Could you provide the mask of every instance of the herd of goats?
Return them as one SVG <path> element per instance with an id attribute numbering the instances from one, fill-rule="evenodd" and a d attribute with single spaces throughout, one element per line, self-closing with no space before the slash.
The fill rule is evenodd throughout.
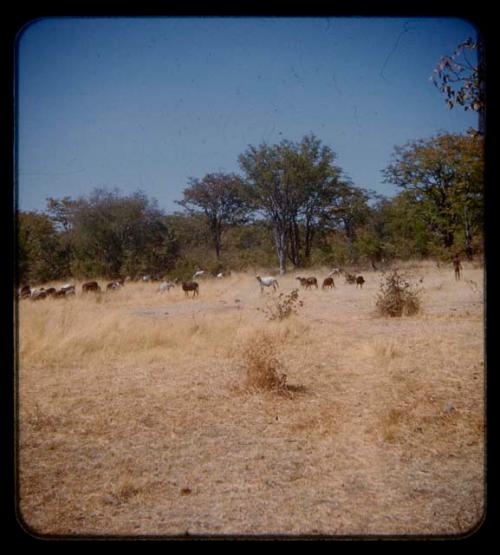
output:
<path id="1" fill-rule="evenodd" d="M 76 294 L 76 286 L 72 284 L 66 284 L 58 288 L 50 287 L 32 288 L 28 285 L 24 285 L 19 289 L 18 294 L 21 299 L 30 299 L 34 301 L 50 298 L 68 297 Z M 161 281 L 157 289 L 157 293 L 163 293 L 180 284 L 187 297 L 191 291 L 194 297 L 199 294 L 199 283 L 194 279 L 203 278 L 208 274 L 203 270 L 197 270 L 190 281 L 181 281 L 177 279 L 170 281 Z M 360 275 L 356 275 L 346 272 L 339 268 L 334 268 L 323 281 L 322 289 L 335 288 L 334 277 L 344 274 L 346 283 L 356 284 L 356 287 L 362 288 L 366 280 Z M 256 276 L 262 293 L 266 287 L 277 289 L 279 285 L 277 278 L 272 276 L 264 277 Z M 316 277 L 296 277 L 302 288 L 307 289 L 314 287 L 318 289 L 318 281 Z M 98 293 L 103 290 L 97 281 L 89 281 L 82 284 L 82 293 Z M 112 291 L 121 289 L 127 281 L 134 281 L 129 277 L 109 282 L 105 287 L 106 291 Z M 140 281 L 148 282 L 160 280 L 148 275 L 141 277 Z M 224 278 L 227 274 L 220 273 L 215 276 L 218 280 Z"/>

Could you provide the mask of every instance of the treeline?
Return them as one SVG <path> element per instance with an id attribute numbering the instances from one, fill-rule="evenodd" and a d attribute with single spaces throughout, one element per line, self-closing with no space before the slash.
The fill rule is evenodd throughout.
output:
<path id="1" fill-rule="evenodd" d="M 284 140 L 278 144 L 251 146 L 239 156 L 240 174 L 212 173 L 190 180 L 178 201 L 181 211 L 169 215 L 141 191 L 126 195 L 117 190 L 95 189 L 90 195 L 77 198 L 49 198 L 44 212 L 19 212 L 17 220 L 18 257 L 18 282 L 38 283 L 65 278 L 116 277 L 151 275 L 187 278 L 199 267 L 215 273 L 226 269 L 243 270 L 258 267 L 278 267 L 283 274 L 289 269 L 316 265 L 375 264 L 383 260 L 434 257 L 442 259 L 458 254 L 469 259 L 483 251 L 483 139 L 475 133 L 462 134 L 442 134 L 395 148 L 392 161 L 383 172 L 385 182 L 396 185 L 400 191 L 395 197 L 387 198 L 353 184 L 336 162 L 336 154 L 312 134 L 297 142 Z"/>

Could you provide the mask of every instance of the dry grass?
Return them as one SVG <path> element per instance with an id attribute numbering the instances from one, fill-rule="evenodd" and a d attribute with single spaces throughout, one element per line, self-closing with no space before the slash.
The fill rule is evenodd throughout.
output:
<path id="1" fill-rule="evenodd" d="M 155 535 L 202 534 L 460 534 L 470 529 L 482 518 L 484 491 L 484 344 L 482 270 L 465 265 L 463 280 L 455 283 L 452 269 L 428 264 L 407 264 L 403 270 L 422 284 L 422 311 L 418 315 L 387 319 L 373 316 L 381 273 L 366 272 L 363 290 L 339 282 L 333 291 L 301 291 L 302 309 L 283 321 L 268 321 L 264 309 L 274 292 L 261 293 L 253 275 L 236 274 L 225 280 L 200 281 L 200 297 L 186 299 L 180 288 L 160 295 L 153 284 L 128 284 L 122 291 L 33 303 L 27 300 L 19 304 L 19 439 L 20 509 L 26 523 L 38 534 L 138 534 Z M 290 292 L 296 285 L 293 274 L 280 278 L 280 292 Z"/>

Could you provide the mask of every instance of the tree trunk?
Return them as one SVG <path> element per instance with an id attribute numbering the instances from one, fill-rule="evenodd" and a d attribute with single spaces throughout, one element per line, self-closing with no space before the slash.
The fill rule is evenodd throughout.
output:
<path id="1" fill-rule="evenodd" d="M 446 230 L 442 232 L 442 235 L 443 245 L 446 249 L 450 249 L 453 245 L 454 243 L 454 235 L 452 231 Z"/>
<path id="2" fill-rule="evenodd" d="M 279 262 L 280 274 L 282 275 L 286 273 L 287 244 L 287 237 L 286 228 L 279 222 L 275 222 L 273 232 L 274 230 L 274 234 L 275 244 L 276 248 Z"/>
<path id="3" fill-rule="evenodd" d="M 289 257 L 294 266 L 298 267 L 301 265 L 300 254 L 300 235 L 298 225 L 296 221 L 292 220 L 289 226 L 289 240 L 290 248 Z"/>
<path id="4" fill-rule="evenodd" d="M 307 219 L 306 221 L 305 232 L 305 236 L 304 257 L 308 264 L 309 263 L 311 254 L 312 246 L 312 241 L 314 233 L 314 229 L 311 224 Z"/>

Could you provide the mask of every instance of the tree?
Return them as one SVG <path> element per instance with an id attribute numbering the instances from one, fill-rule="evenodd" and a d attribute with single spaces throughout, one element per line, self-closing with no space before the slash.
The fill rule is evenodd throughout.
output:
<path id="1" fill-rule="evenodd" d="M 61 258 L 60 246 L 54 224 L 48 215 L 36 212 L 21 212 L 17 216 L 18 242 L 18 278 L 20 282 L 41 283 L 64 276 L 64 270 Z"/>
<path id="2" fill-rule="evenodd" d="M 333 165 L 334 154 L 328 147 L 322 146 L 320 141 L 313 135 L 307 135 L 299 143 L 283 140 L 279 144 L 271 146 L 264 143 L 256 147 L 251 145 L 239 158 L 240 165 L 246 176 L 253 208 L 263 213 L 270 221 L 281 274 L 286 273 L 287 258 L 296 266 L 301 265 L 302 256 L 307 259 L 310 254 L 313 235 L 333 184 L 340 174 L 340 169 Z M 303 251 L 300 230 L 302 225 L 305 235 L 304 249 Z"/>
<path id="3" fill-rule="evenodd" d="M 456 231 L 460 228 L 467 229 L 465 250 L 468 256 L 472 256 L 471 249 L 473 230 L 483 223 L 483 175 L 484 169 L 482 136 L 477 135 L 441 134 L 430 139 L 414 141 L 395 149 L 393 162 L 383 171 L 385 182 L 394 184 L 408 192 L 411 199 L 421 206 L 419 213 L 431 230 L 440 236 L 443 247 L 448 250 L 454 246 Z"/>
<path id="4" fill-rule="evenodd" d="M 464 110 L 473 110 L 479 113 L 479 133 L 484 136 L 485 130 L 486 108 L 486 90 L 485 86 L 486 68 L 484 49 L 484 42 L 480 36 L 475 40 L 469 37 L 457 47 L 451 56 L 443 56 L 435 69 L 431 78 L 437 88 L 445 95 L 447 103 L 450 109 L 457 105 L 463 106 Z M 477 60 L 470 59 L 477 51 Z"/>
<path id="5" fill-rule="evenodd" d="M 143 273 L 162 274 L 174 265 L 178 247 L 175 238 L 166 226 L 163 213 L 158 208 L 155 200 L 149 200 L 143 192 L 139 191 L 127 196 L 120 195 L 119 190 L 109 191 L 102 189 L 95 189 L 89 196 L 78 199 L 72 217 L 72 241 L 73 257 L 72 268 L 75 273 L 87 276 L 105 276 L 114 277 L 122 275 L 135 275 Z"/>
<path id="6" fill-rule="evenodd" d="M 245 222 L 249 211 L 249 205 L 247 201 L 243 180 L 235 174 L 227 174 L 219 172 L 205 175 L 202 179 L 191 178 L 188 186 L 183 192 L 184 199 L 176 202 L 192 214 L 201 212 L 205 217 L 215 250 L 217 260 L 220 260 L 223 233 L 228 226 Z"/>
<path id="7" fill-rule="evenodd" d="M 324 218 L 325 224 L 336 229 L 341 229 L 345 234 L 348 243 L 349 253 L 351 260 L 355 259 L 354 245 L 357 235 L 357 230 L 367 222 L 370 214 L 370 210 L 368 202 L 372 193 L 364 189 L 357 187 L 346 181 L 342 180 L 337 183 L 331 196 L 329 202 Z"/>

